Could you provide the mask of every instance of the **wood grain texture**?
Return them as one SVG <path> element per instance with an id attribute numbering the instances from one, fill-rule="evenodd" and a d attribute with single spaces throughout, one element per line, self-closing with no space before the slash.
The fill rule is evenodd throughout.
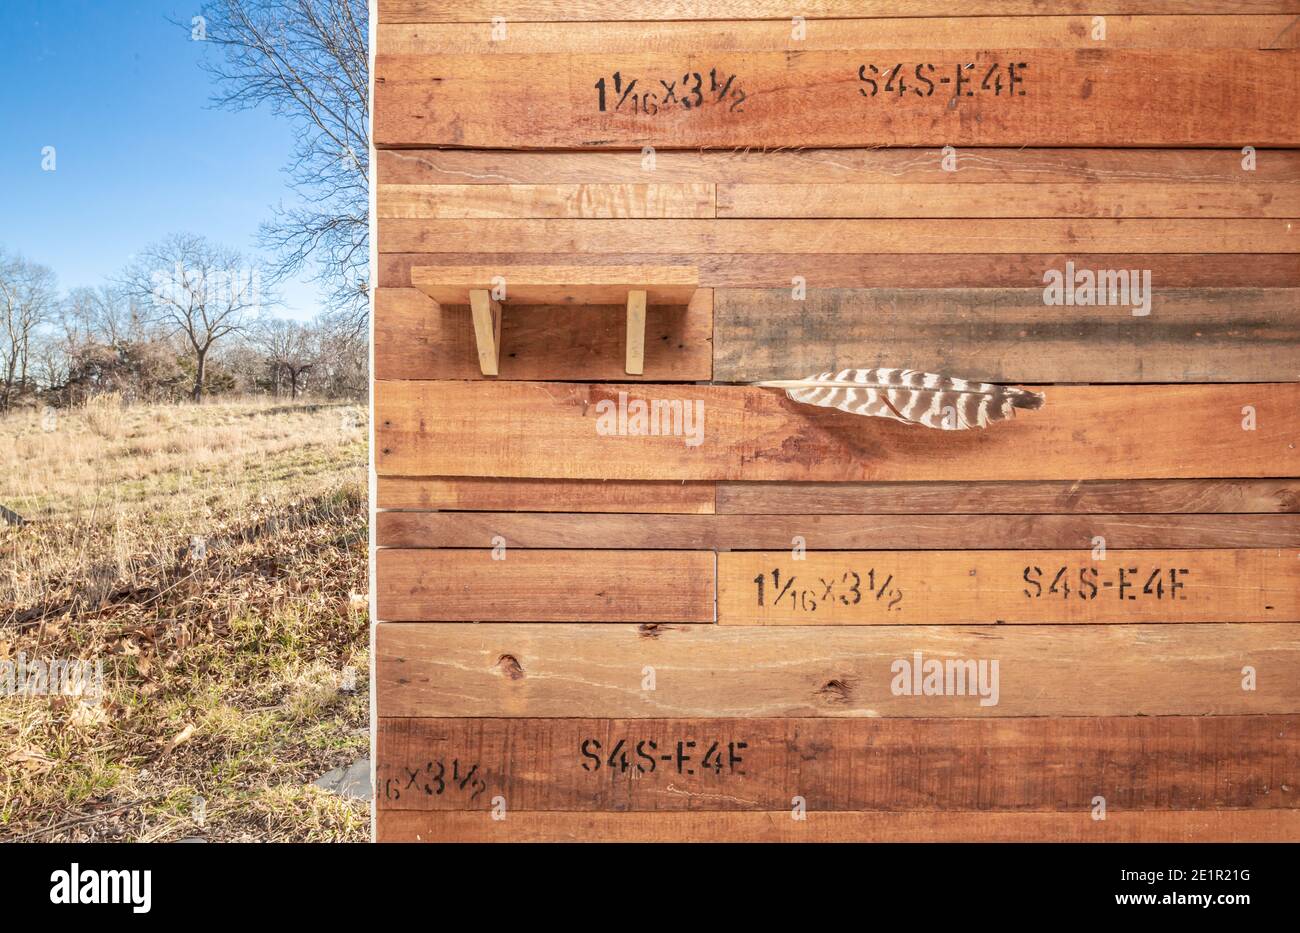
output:
<path id="1" fill-rule="evenodd" d="M 717 513 L 754 514 L 957 514 L 1144 513 L 1300 513 L 1300 479 L 1188 479 L 1162 480 L 942 483 L 720 483 L 716 485 L 716 509 Z"/>
<path id="2" fill-rule="evenodd" d="M 1090 551 L 1099 536 L 1109 548 L 1300 548 L 1300 514 L 977 515 L 855 515 L 851 514 L 765 515 L 721 514 L 686 515 L 600 514 L 493 511 L 489 512 L 386 512 L 375 515 L 378 546 L 420 548 L 481 547 L 498 534 L 512 547 L 533 548 L 768 550 L 789 549 L 797 537 L 811 550 L 1074 549 Z"/>
<path id="3" fill-rule="evenodd" d="M 545 478 L 856 481 L 1133 479 L 1295 476 L 1300 470 L 1300 385 L 1235 385 L 1050 387 L 1043 409 L 983 431 L 936 431 L 794 403 L 777 391 L 753 387 L 526 383 L 456 382 L 422 383 L 380 381 L 375 384 L 376 468 L 380 475 L 523 476 Z M 598 416 L 612 429 L 621 391 L 628 397 L 703 404 L 702 443 L 690 446 L 682 417 L 677 435 L 618 436 L 597 433 Z M 1244 407 L 1254 408 L 1255 430 L 1243 430 Z"/>
<path id="4" fill-rule="evenodd" d="M 1260 622 L 1300 622 L 1300 561 L 1296 550 L 1113 550 L 1108 546 L 1103 559 L 1083 548 L 1057 551 L 980 551 L 836 552 L 810 551 L 794 560 L 789 549 L 775 552 L 740 551 L 718 554 L 717 579 L 718 623 L 736 625 L 1062 624 Z"/>
<path id="5" fill-rule="evenodd" d="M 1300 253 L 1300 222 L 1280 219 L 1037 219 L 1009 222 L 999 219 L 880 220 L 822 219 L 747 220 L 743 219 L 691 220 L 390 220 L 378 229 L 380 252 L 460 252 L 467 242 L 486 252 L 570 252 L 596 254 L 662 251 L 669 254 L 792 252 L 813 254 L 1012 253 L 1077 251 L 1084 253 L 1174 252 L 1178 253 Z"/>
<path id="6" fill-rule="evenodd" d="M 661 52 L 464 55 L 383 55 L 376 58 L 373 131 L 377 147 L 439 146 L 532 149 L 853 146 L 1245 146 L 1294 146 L 1300 143 L 1300 126 L 1277 119 L 1300 95 L 1300 53 L 1294 50 L 1200 49 L 887 49 L 875 45 L 859 49 L 799 53 L 697 49 L 692 54 Z M 909 79 L 920 63 L 934 64 L 900 93 L 884 77 L 900 63 Z M 615 72 L 639 84 L 648 101 L 627 103 L 631 85 L 612 86 Z M 994 65 L 1003 82 L 1010 82 L 1010 63 L 1019 68 L 1020 84 L 995 94 Z M 869 64 L 881 69 L 875 97 L 858 72 Z M 692 72 L 704 75 L 700 93 L 683 105 Z M 603 113 L 596 85 L 602 76 L 608 85 Z M 957 68 L 971 82 L 955 97 Z M 679 82 L 672 90 L 658 82 Z"/>
<path id="7" fill-rule="evenodd" d="M 796 10 L 773 0 L 651 0 L 630 8 L 579 0 L 376 0 L 373 129 L 377 214 L 373 354 L 377 489 L 374 657 L 378 839 L 470 841 L 1294 841 L 1300 834 L 1300 269 L 1300 0 L 973 0 L 813 0 Z M 743 383 L 870 365 L 901 365 L 1046 388 L 1047 407 L 992 430 L 950 437 L 805 406 Z M 499 376 L 483 378 L 460 291 L 418 292 L 449 280 L 458 265 L 503 271 L 509 281 L 537 265 L 565 270 L 557 291 L 504 301 Z M 647 301 L 644 375 L 627 375 L 627 289 L 596 299 L 570 286 L 616 266 L 664 266 L 700 287 L 691 307 Z M 1044 273 L 1074 268 L 1151 270 L 1151 314 L 1134 316 L 1129 306 L 1046 306 Z M 597 431 L 597 417 L 621 396 L 701 407 L 700 431 L 641 436 Z M 946 692 L 902 690 L 900 664 L 974 675 Z M 701 106 L 682 106 L 698 71 Z M 884 87 L 895 63 L 908 88 Z"/>
<path id="8" fill-rule="evenodd" d="M 693 267 L 677 265 L 635 266 L 567 266 L 533 265 L 499 267 L 476 265 L 415 267 L 411 271 L 411 284 L 439 303 L 464 304 L 465 290 L 474 288 L 501 289 L 494 293 L 500 302 L 519 304 L 625 304 L 630 289 L 645 289 L 652 304 L 688 305 L 698 292 L 698 273 Z"/>
<path id="9" fill-rule="evenodd" d="M 390 184 L 378 185 L 376 217 L 380 219 L 511 218 L 549 217 L 578 218 L 699 218 L 716 216 L 714 186 L 705 184 L 668 184 L 493 185 L 443 185 L 435 186 Z"/>
<path id="10" fill-rule="evenodd" d="M 714 512 L 714 484 L 701 482 L 659 482 L 580 480 L 548 480 L 444 477 L 379 477 L 377 483 L 376 509 L 428 509 L 536 512 L 616 512 L 705 514 Z"/>
<path id="11" fill-rule="evenodd" d="M 649 183 L 712 185 L 783 185 L 818 184 L 958 186 L 996 184 L 1072 186 L 1123 184 L 1138 192 L 1151 188 L 1207 187 L 1224 192 L 1287 191 L 1282 186 L 1300 183 L 1300 152 L 1293 150 L 1257 150 L 1254 169 L 1246 172 L 1240 150 L 1200 149 L 993 148 L 945 150 L 941 148 L 883 148 L 708 151 L 657 151 L 651 163 L 642 152 L 595 151 L 573 152 L 432 149 L 378 150 L 375 165 L 380 185 L 643 185 Z"/>
<path id="12" fill-rule="evenodd" d="M 1115 304 L 1084 306 L 1045 305 L 1044 289 L 814 289 L 795 300 L 793 289 L 719 289 L 714 296 L 714 370 L 717 381 L 738 382 L 800 378 L 819 371 L 897 365 L 995 382 L 1230 382 L 1293 381 L 1300 378 L 1300 289 L 1168 289 L 1134 268 L 1125 271 L 1123 291 L 1114 295 Z M 1104 300 L 1113 300 L 1103 285 Z"/>
<path id="13" fill-rule="evenodd" d="M 542 622 L 555 621 L 714 622 L 715 556 L 710 552 L 626 551 L 593 560 L 591 551 L 539 551 L 517 550 L 493 551 L 494 541 L 487 539 L 480 550 L 425 550 L 381 549 L 376 555 L 378 617 L 387 621 L 499 621 Z"/>
<path id="14" fill-rule="evenodd" d="M 493 54 L 536 52 L 692 52 L 701 48 L 732 51 L 804 51 L 874 47 L 903 48 L 966 48 L 972 35 L 979 35 L 990 48 L 1185 48 L 1295 48 L 1297 39 L 1290 27 L 1294 15 L 1226 15 L 1106 16 L 1104 43 L 1095 38 L 1093 16 L 962 16 L 949 9 L 946 16 L 881 19 L 815 20 L 807 23 L 803 38 L 796 38 L 788 17 L 769 21 L 733 20 L 656 22 L 652 25 L 634 22 L 586 22 L 579 28 L 556 22 L 509 22 L 505 38 L 494 38 L 491 27 L 480 23 L 382 23 L 375 31 L 378 55 Z"/>
<path id="15" fill-rule="evenodd" d="M 376 815 L 376 837 L 378 842 L 597 842 L 1083 842 L 1293 842 L 1300 834 L 1300 811 L 1110 811 L 1105 820 L 1092 820 L 1089 810 L 1078 813 L 1042 812 L 807 812 L 805 820 L 795 821 L 789 808 L 773 812 L 688 811 L 657 814 L 653 820 L 634 812 L 600 812 L 514 811 L 503 821 L 481 811 L 379 811 Z"/>
<path id="16" fill-rule="evenodd" d="M 491 23 L 496 16 L 515 22 L 527 21 L 580 22 L 608 20 L 710 20 L 739 18 L 789 20 L 789 5 L 778 0 L 726 0 L 720 3 L 703 0 L 650 0 L 633 7 L 612 7 L 598 0 L 378 0 L 380 22 L 456 22 Z M 1053 12 L 1087 14 L 1199 14 L 1211 10 L 1225 14 L 1300 13 L 1300 5 L 1293 0 L 1224 0 L 1209 5 L 1203 0 L 1061 0 L 1053 4 Z M 832 19 L 864 17 L 936 17 L 953 15 L 952 5 L 934 0 L 810 0 L 799 7 L 808 19 Z M 1042 0 L 978 0 L 962 5 L 961 13 L 967 17 L 1031 15 L 1042 13 Z"/>
<path id="17" fill-rule="evenodd" d="M 1131 183 L 1064 185 L 1037 183 L 986 185 L 884 184 L 735 184 L 718 186 L 716 216 L 722 218 L 1094 218 L 1098 217 L 1203 218 L 1297 217 L 1300 213 L 1300 185 L 1281 185 L 1268 189 L 1261 186 L 1193 184 L 1138 185 Z"/>
<path id="18" fill-rule="evenodd" d="M 598 718 L 783 717 L 805 718 L 1230 715 L 1300 712 L 1300 624 L 1061 626 L 823 626 L 744 627 L 713 625 L 379 624 L 375 631 L 377 704 L 382 716 Z M 977 695 L 893 695 L 894 664 L 919 652 L 928 660 L 952 659 L 998 661 L 999 693 L 997 705 L 983 705 Z M 1242 690 L 1242 667 L 1257 669 L 1257 690 Z M 650 671 L 655 689 L 644 689 Z"/>
<path id="19" fill-rule="evenodd" d="M 701 289 L 689 305 L 648 307 L 644 374 L 632 378 L 624 370 L 626 304 L 598 306 L 505 306 L 502 322 L 502 351 L 499 363 L 499 379 L 559 379 L 681 381 L 710 380 L 712 372 L 712 346 L 713 290 Z M 375 378 L 387 380 L 481 379 L 468 306 L 439 304 L 414 288 L 379 288 L 375 295 L 374 348 Z"/>
<path id="20" fill-rule="evenodd" d="M 562 263 L 673 262 L 698 265 L 703 288 L 791 288 L 797 275 L 810 288 L 1042 288 L 1047 270 L 1061 270 L 1072 260 L 1078 269 L 1123 268 L 1151 269 L 1153 281 L 1165 288 L 1291 288 L 1300 287 L 1300 257 L 1294 254 L 1100 254 L 1096 253 L 992 254 L 923 254 L 874 255 L 844 253 L 842 243 L 835 252 L 821 255 L 795 253 L 690 255 L 617 253 L 604 255 L 513 253 L 381 253 L 377 264 L 380 287 L 409 287 L 412 266 L 476 263 L 502 264 L 548 262 Z"/>
<path id="21" fill-rule="evenodd" d="M 1300 718 L 1292 716 L 1219 716 L 1026 719 L 674 719 L 652 720 L 566 719 L 380 719 L 376 738 L 378 808 L 390 810 L 483 810 L 499 795 L 511 809 L 531 811 L 778 811 L 800 795 L 814 811 L 961 811 L 1010 810 L 1087 812 L 1099 793 L 1113 810 L 1279 809 L 1300 807 Z M 462 774 L 475 769 L 471 787 L 431 780 L 456 761 Z"/>

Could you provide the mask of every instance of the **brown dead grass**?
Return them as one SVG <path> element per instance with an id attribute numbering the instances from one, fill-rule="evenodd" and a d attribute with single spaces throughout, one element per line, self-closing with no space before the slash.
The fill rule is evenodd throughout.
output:
<path id="1" fill-rule="evenodd" d="M 315 776 L 365 754 L 368 742 L 366 577 L 364 408 L 345 404 L 279 404 L 258 400 L 192 405 L 125 406 L 109 397 L 70 413 L 21 412 L 0 420 L 0 503 L 29 520 L 25 527 L 0 527 L 0 659 L 70 657 L 105 663 L 102 697 L 0 697 L 0 837 L 45 840 L 210 838 L 280 840 L 367 839 L 368 804 L 339 798 L 309 786 Z"/>

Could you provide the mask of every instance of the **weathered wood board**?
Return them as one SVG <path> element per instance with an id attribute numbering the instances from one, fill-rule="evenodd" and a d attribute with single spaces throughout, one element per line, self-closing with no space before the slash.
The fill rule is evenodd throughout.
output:
<path id="1" fill-rule="evenodd" d="M 581 0 L 379 0 L 374 40 L 376 611 L 376 839 L 398 841 L 1293 841 L 1300 838 L 1300 452 L 1300 2 L 1296 0 L 1000 0 L 813 0 L 795 9 L 772 0 L 652 0 L 627 8 Z M 935 432 L 798 404 L 751 382 L 880 365 L 1039 387 L 1047 405 L 981 432 Z M 485 276 L 505 283 L 497 374 L 484 376 L 465 294 Z M 681 278 L 695 298 L 646 303 L 643 366 L 629 376 L 628 294 Z"/>
<path id="2" fill-rule="evenodd" d="M 1125 184 L 1127 196 L 1155 190 L 1214 190 L 1223 198 L 1238 197 L 1246 204 L 1262 204 L 1261 191 L 1290 201 L 1289 187 L 1300 181 L 1300 154 L 1287 148 L 1258 151 L 1253 163 L 1241 151 L 1218 149 L 977 148 L 957 149 L 943 147 L 830 149 L 802 148 L 769 151 L 655 151 L 653 162 L 642 152 L 592 151 L 566 152 L 436 149 L 380 149 L 375 156 L 380 185 L 423 186 L 628 186 L 662 182 L 722 187 L 757 185 L 872 185 L 885 192 L 894 186 L 955 186 L 970 193 L 975 217 L 982 208 L 1003 211 L 967 185 L 1014 185 L 1032 199 L 1034 186 L 1066 186 L 1093 192 L 1108 185 Z"/>
<path id="3" fill-rule="evenodd" d="M 413 253 L 463 252 L 466 243 L 474 243 L 481 252 L 585 253 L 601 255 L 661 251 L 666 254 L 762 254 L 766 253 L 933 254 L 1062 252 L 1074 249 L 1086 253 L 1115 254 L 1151 252 L 1190 253 L 1300 253 L 1300 222 L 1283 219 L 1231 219 L 1028 218 L 1009 223 L 1002 219 L 671 219 L 655 220 L 491 219 L 390 220 L 379 229 L 379 251 Z"/>
<path id="4" fill-rule="evenodd" d="M 798 404 L 774 390 L 750 387 L 535 383 L 379 382 L 375 383 L 376 465 L 381 474 L 656 480 L 798 480 L 802 481 L 1035 480 L 1249 477 L 1287 477 L 1300 472 L 1300 384 L 1257 385 L 1059 386 L 1048 389 L 1046 406 L 985 431 L 942 432 Z M 629 435 L 632 399 L 657 402 L 658 434 Z"/>
<path id="5" fill-rule="evenodd" d="M 651 818 L 640 812 L 597 811 L 593 812 L 515 811 L 502 821 L 483 811 L 381 811 L 375 838 L 381 842 L 819 842 L 911 842 L 1293 842 L 1300 834 L 1300 810 L 1240 810 L 1108 812 L 1106 820 L 1094 820 L 1087 811 L 1076 813 L 1048 812 L 863 811 L 807 812 L 797 819 L 793 808 L 772 812 L 737 812 L 706 810 L 657 813 Z"/>
<path id="6" fill-rule="evenodd" d="M 378 478 L 376 507 L 382 510 L 414 510 L 543 512 L 786 515 L 845 514 L 885 515 L 930 514 L 1165 514 L 1300 513 L 1300 479 L 1218 479 L 1009 482 L 814 483 L 504 479 L 481 477 L 382 477 Z M 424 517 L 414 516 L 410 528 L 419 530 Z M 375 517 L 382 523 L 397 521 L 380 513 Z"/>
<path id="7" fill-rule="evenodd" d="M 752 515 L 769 514 L 982 514 L 1287 513 L 1300 511 L 1300 479 L 1185 479 L 1181 480 L 1086 480 L 1043 482 L 1018 482 L 778 483 L 717 483 L 715 492 L 717 513 Z"/>
<path id="8" fill-rule="evenodd" d="M 382 147 L 440 146 L 520 149 L 970 145 L 975 146 L 1294 146 L 1300 143 L 1300 125 L 1276 119 L 1300 97 L 1300 53 L 1289 49 L 1088 49 L 891 48 L 873 47 L 800 53 L 698 49 L 684 52 L 442 54 L 379 56 L 373 134 Z"/>
<path id="9" fill-rule="evenodd" d="M 1300 259 L 1295 254 L 1153 253 L 1136 254 L 1068 253 L 869 254 L 844 252 L 843 243 L 833 253 L 679 254 L 620 253 L 589 255 L 568 252 L 428 253 L 380 253 L 378 274 L 381 287 L 409 287 L 411 267 L 444 264 L 553 262 L 558 264 L 671 262 L 692 263 L 700 270 L 701 286 L 717 288 L 792 288 L 796 275 L 810 288 L 1043 288 L 1045 273 L 1063 271 L 1069 261 L 1078 269 L 1150 269 L 1153 280 L 1174 287 L 1300 287 Z"/>
<path id="10" fill-rule="evenodd" d="M 381 184 L 377 190 L 377 217 L 411 219 L 553 217 L 588 218 L 684 218 L 717 216 L 715 187 L 707 184 L 651 184 L 609 185 L 442 185 L 435 187 L 417 185 Z M 1218 198 L 1216 192 L 1206 191 L 1205 195 L 1212 200 Z"/>
<path id="11" fill-rule="evenodd" d="M 986 47 L 1027 48 L 1116 48 L 1295 48 L 1300 42 L 1291 28 L 1295 15 L 1106 15 L 1103 38 L 1094 15 L 1022 15 L 1005 6 L 999 16 L 943 15 L 962 11 L 938 7 L 934 16 L 896 16 L 896 9 L 880 9 L 877 14 L 890 19 L 817 19 L 806 23 L 801 36 L 788 15 L 768 20 L 667 21 L 651 25 L 635 22 L 585 22 L 580 30 L 564 23 L 509 21 L 504 38 L 487 23 L 451 22 L 390 23 L 377 29 L 376 48 L 380 55 L 494 54 L 528 52 L 690 52 L 702 48 L 732 51 L 799 51 L 865 48 L 966 48 L 972 35 L 979 35 Z M 1098 3 L 1089 5 L 1090 14 L 1100 12 Z M 856 14 L 871 15 L 865 5 Z"/>
<path id="12" fill-rule="evenodd" d="M 429 477 L 379 477 L 377 484 L 377 508 L 388 510 L 531 511 L 554 512 L 626 512 L 708 514 L 714 511 L 715 492 L 713 483 L 582 480 L 527 480 L 484 478 Z M 1273 490 L 1261 490 L 1259 505 L 1267 505 Z M 1254 511 L 1248 508 L 1234 508 L 1233 511 Z M 375 514 L 382 521 L 383 512 Z"/>
<path id="13" fill-rule="evenodd" d="M 1296 806 L 1300 783 L 1300 719 L 1293 716 L 1162 717 L 977 719 L 678 719 L 649 720 L 488 718 L 457 719 L 391 718 L 379 721 L 378 806 L 390 810 L 483 810 L 501 795 L 510 809 L 566 811 L 780 810 L 798 796 L 813 811 L 1088 810 L 1099 793 L 1118 810 L 1278 809 Z"/>
<path id="14" fill-rule="evenodd" d="M 589 561 L 581 551 L 529 551 L 497 546 L 488 538 L 483 549 L 435 550 L 381 549 L 375 557 L 379 582 L 377 601 L 378 618 L 388 621 L 551 621 L 714 622 L 714 554 L 710 552 L 622 551 L 613 560 Z M 671 591 L 665 591 L 664 582 L 675 581 Z"/>
<path id="15" fill-rule="evenodd" d="M 1264 548 L 1300 548 L 1300 514 L 1151 514 L 1013 515 L 993 514 L 805 515 L 580 513 L 548 512 L 386 512 L 376 515 L 377 545 L 395 548 L 483 548 L 499 537 L 508 547 L 537 548 L 740 550 L 794 548 L 813 550 L 1065 549 L 1086 552 L 1099 548 L 1240 548 L 1266 555 Z M 1300 560 L 1289 560 L 1296 568 L 1300 573 Z"/>
<path id="16" fill-rule="evenodd" d="M 376 629 L 376 693 L 382 716 L 476 717 L 621 718 L 1136 716 L 1300 713 L 1300 624 L 957 626 L 795 626 L 523 624 L 379 624 Z M 925 681 L 931 661 L 944 667 L 939 683 Z M 1243 689 L 1246 666 L 1256 671 L 1255 689 Z M 969 672 L 975 668 L 956 693 L 958 668 Z"/>
<path id="17" fill-rule="evenodd" d="M 689 305 L 649 306 L 646 320 L 645 373 L 629 377 L 624 368 L 625 306 L 596 305 L 583 307 L 511 306 L 502 315 L 500 379 L 567 379 L 579 374 L 586 379 L 685 381 L 709 380 L 712 372 L 713 290 L 703 288 Z M 414 288 L 385 288 L 376 293 L 375 376 L 382 380 L 482 379 L 468 305 L 441 305 Z"/>
<path id="18" fill-rule="evenodd" d="M 1067 551 L 1007 551 L 809 552 L 793 558 L 790 552 L 734 552 L 718 554 L 718 623 L 740 625 L 860 625 L 1009 623 L 1300 622 L 1300 561 L 1296 550 L 1090 551 L 1082 549 Z"/>
<path id="19" fill-rule="evenodd" d="M 632 21 L 725 20 L 741 16 L 751 20 L 788 20 L 789 6 L 781 0 L 731 0 L 721 3 L 704 0 L 647 0 L 631 8 L 612 7 L 598 0 L 378 0 L 381 23 L 440 23 L 451 22 L 489 24 L 499 17 L 509 21 L 594 22 L 611 19 Z M 882 17 L 933 17 L 953 14 L 951 4 L 935 0 L 809 0 L 801 5 L 802 15 L 810 19 L 850 19 L 863 16 Z M 1192 14 L 1204 12 L 1205 0 L 1060 0 L 1052 5 L 1058 14 Z M 1043 13 L 1041 0 L 974 0 L 962 5 L 963 16 L 1027 16 Z M 1300 5 L 1293 0 L 1221 0 L 1214 4 L 1216 12 L 1224 14 L 1300 13 Z"/>
<path id="20" fill-rule="evenodd" d="M 986 381 L 1021 383 L 1070 382 L 1108 383 L 1293 381 L 1300 378 L 1300 293 L 1292 289 L 1193 289 L 1153 287 L 1154 278 L 1134 268 L 1115 276 L 1115 288 L 1103 284 L 1098 295 L 1084 294 L 1090 306 L 1048 305 L 1046 289 L 825 289 L 796 293 L 791 289 L 720 289 L 714 298 L 715 379 L 724 383 L 799 378 L 818 371 L 893 365 L 899 359 L 922 371 L 951 372 Z"/>

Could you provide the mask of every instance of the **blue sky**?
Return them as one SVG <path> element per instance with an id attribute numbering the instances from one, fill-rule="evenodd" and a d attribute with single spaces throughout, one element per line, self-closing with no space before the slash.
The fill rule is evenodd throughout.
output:
<path id="1" fill-rule="evenodd" d="M 189 22 L 199 4 L 178 5 L 172 0 L 1 0 L 0 5 L 0 247 L 52 267 L 62 288 L 100 284 L 127 264 L 135 251 L 173 231 L 192 231 L 257 258 L 256 230 L 275 204 L 295 201 L 283 173 L 292 145 L 291 125 L 264 110 L 233 112 L 211 108 L 212 82 L 199 65 L 206 48 L 168 20 Z M 279 315 L 308 319 L 319 310 L 320 299 L 314 283 L 285 283 Z M 42 171 L 42 149 L 55 146 L 56 171 Z"/>

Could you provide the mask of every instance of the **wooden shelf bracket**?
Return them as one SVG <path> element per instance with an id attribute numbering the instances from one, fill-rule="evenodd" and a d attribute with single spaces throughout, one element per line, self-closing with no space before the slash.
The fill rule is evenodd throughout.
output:
<path id="1" fill-rule="evenodd" d="M 420 266 L 411 268 L 411 284 L 439 304 L 464 305 L 468 294 L 481 373 L 490 376 L 499 375 L 503 304 L 536 305 L 626 305 L 625 371 L 630 375 L 644 375 L 646 316 L 648 305 L 689 305 L 698 288 L 698 269 L 692 266 L 568 266 L 536 265 L 501 268 L 481 266 Z"/>

